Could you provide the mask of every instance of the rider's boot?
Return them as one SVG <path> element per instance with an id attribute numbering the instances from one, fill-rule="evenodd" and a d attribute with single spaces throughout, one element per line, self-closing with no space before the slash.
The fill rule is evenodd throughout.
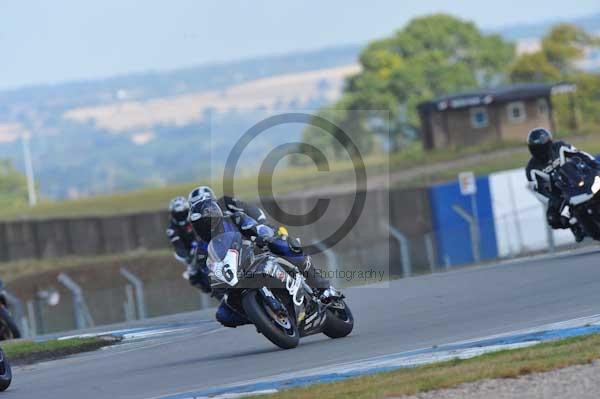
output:
<path id="1" fill-rule="evenodd" d="M 216 313 L 216 318 L 223 326 L 233 328 L 250 323 L 246 318 L 234 310 L 226 303 L 226 299 L 223 299 Z"/>
<path id="2" fill-rule="evenodd" d="M 571 230 L 575 238 L 575 241 L 578 243 L 582 242 L 583 240 L 586 236 L 585 232 L 581 226 L 579 225 L 572 225 L 571 228 Z"/>

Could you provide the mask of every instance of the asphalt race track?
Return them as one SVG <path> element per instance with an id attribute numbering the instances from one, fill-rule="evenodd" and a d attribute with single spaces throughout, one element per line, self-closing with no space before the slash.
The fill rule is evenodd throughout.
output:
<path id="1" fill-rule="evenodd" d="M 153 398 L 189 391 L 196 391 L 227 384 L 320 366 L 329 365 L 501 333 L 600 313 L 600 251 L 525 260 L 512 263 L 466 269 L 394 281 L 386 288 L 377 287 L 348 289 L 346 293 L 356 319 L 356 329 L 350 337 L 334 341 L 322 335 L 304 339 L 297 349 L 285 351 L 278 349 L 256 332 L 252 325 L 228 330 L 210 320 L 211 314 L 199 312 L 183 316 L 197 325 L 179 334 L 122 344 L 96 352 L 31 366 L 15 368 L 13 384 L 0 398 L 90 399 Z"/>

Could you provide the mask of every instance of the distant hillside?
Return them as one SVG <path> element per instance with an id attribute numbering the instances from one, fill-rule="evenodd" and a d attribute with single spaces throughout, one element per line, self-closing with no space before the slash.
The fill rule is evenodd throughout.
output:
<path id="1" fill-rule="evenodd" d="M 176 95 L 200 91 L 218 89 L 253 80 L 277 75 L 295 73 L 328 68 L 356 63 L 362 45 L 349 45 L 283 55 L 271 56 L 218 64 L 211 64 L 168 71 L 156 71 L 118 76 L 112 78 L 87 81 L 69 82 L 53 85 L 36 86 L 0 92 L 0 119 L 15 117 L 9 112 L 17 105 L 27 107 L 31 105 L 44 108 L 86 106 L 104 104 L 122 100 L 139 100 Z"/>
<path id="2" fill-rule="evenodd" d="M 266 110 L 293 109 L 301 105 L 309 108 L 320 103 L 329 103 L 336 99 L 342 89 L 345 77 L 358 72 L 359 68 L 355 63 L 344 66 L 273 76 L 233 85 L 216 90 L 207 90 L 145 100 L 128 100 L 95 106 L 74 108 L 66 112 L 63 117 L 69 120 L 81 123 L 92 121 L 96 126 L 114 132 L 126 132 L 152 128 L 157 125 L 168 125 L 183 126 L 204 119 L 203 113 L 210 112 L 213 117 L 235 110 L 239 112 L 262 109 Z"/>
<path id="3" fill-rule="evenodd" d="M 0 158 L 11 158 L 16 166 L 22 168 L 22 154 L 19 137 L 27 130 L 32 134 L 31 147 L 38 184 L 43 195 L 53 198 L 73 198 L 190 181 L 204 177 L 210 172 L 212 162 L 222 162 L 239 136 L 254 123 L 259 115 L 268 116 L 268 112 L 319 108 L 334 101 L 341 92 L 346 77 L 358 71 L 356 64 L 360 46 L 346 46 L 337 48 L 164 72 L 151 72 L 96 81 L 68 83 L 0 92 Z M 253 151 L 265 150 L 270 145 L 298 139 L 301 127 L 291 126 L 269 142 L 259 141 Z"/>

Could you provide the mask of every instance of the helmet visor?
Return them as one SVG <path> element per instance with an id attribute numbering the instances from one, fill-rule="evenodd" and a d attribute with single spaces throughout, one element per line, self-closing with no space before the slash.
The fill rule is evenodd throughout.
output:
<path id="1" fill-rule="evenodd" d="M 172 217 L 175 222 L 180 225 L 183 225 L 187 223 L 188 215 L 188 210 L 183 210 L 179 211 L 173 211 L 172 213 Z"/>
<path id="2" fill-rule="evenodd" d="M 548 162 L 550 158 L 551 146 L 552 145 L 549 141 L 548 143 L 539 144 L 535 144 L 529 145 L 529 149 L 532 157 L 540 161 L 544 162 Z"/>
<path id="3" fill-rule="evenodd" d="M 193 207 L 190 213 L 190 220 L 196 233 L 204 240 L 208 242 L 215 235 L 223 232 L 223 214 L 220 208 L 216 202 L 212 200 L 204 200 Z"/>

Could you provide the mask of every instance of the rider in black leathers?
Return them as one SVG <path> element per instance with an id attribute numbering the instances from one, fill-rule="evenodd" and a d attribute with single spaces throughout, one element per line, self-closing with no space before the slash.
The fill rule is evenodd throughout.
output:
<path id="1" fill-rule="evenodd" d="M 529 132 L 528 139 L 528 146 L 532 157 L 526 168 L 526 176 L 531 187 L 541 201 L 547 205 L 547 220 L 552 229 L 563 229 L 570 228 L 574 235 L 577 242 L 581 242 L 585 236 L 585 232 L 578 222 L 562 215 L 563 208 L 563 200 L 561 193 L 551 180 L 551 173 L 561 165 L 561 158 L 577 156 L 584 162 L 597 169 L 599 165 L 592 156 L 562 141 L 553 141 L 552 134 L 544 128 L 536 128 Z"/>
<path id="2" fill-rule="evenodd" d="M 265 236 L 263 231 L 274 231 L 271 227 L 266 224 L 266 218 L 263 211 L 259 208 L 229 197 L 220 198 L 217 202 L 214 198 L 214 194 L 210 195 L 202 195 L 202 199 L 197 198 L 191 205 L 189 219 L 199 239 L 207 244 L 214 237 L 222 232 L 222 218 L 227 217 L 245 237 L 252 240 L 259 246 L 268 246 L 269 236 Z M 287 259 L 296 264 L 306 277 L 307 284 L 316 289 L 320 296 L 322 301 L 326 302 L 337 298 L 342 295 L 316 272 L 312 268 L 310 256 L 304 255 L 298 241 L 292 239 L 288 239 L 289 246 L 292 252 L 298 255 Z M 226 304 L 226 300 L 223 300 L 216 314 L 217 320 L 226 327 L 234 327 L 248 323 L 244 317 L 238 314 Z M 268 229 L 261 229 L 261 226 L 268 226 Z M 194 191 L 189 197 L 194 197 Z M 223 208 L 228 209 L 223 212 Z"/>
<path id="3" fill-rule="evenodd" d="M 175 258 L 186 266 L 186 273 L 189 283 L 205 292 L 210 293 L 210 282 L 206 269 L 198 266 L 204 264 L 206 259 L 206 253 L 205 246 L 200 245 L 192 226 L 188 220 L 188 216 L 190 207 L 188 201 L 182 197 L 177 197 L 172 199 L 169 206 L 170 220 L 166 233 L 174 250 L 174 254 Z"/>

